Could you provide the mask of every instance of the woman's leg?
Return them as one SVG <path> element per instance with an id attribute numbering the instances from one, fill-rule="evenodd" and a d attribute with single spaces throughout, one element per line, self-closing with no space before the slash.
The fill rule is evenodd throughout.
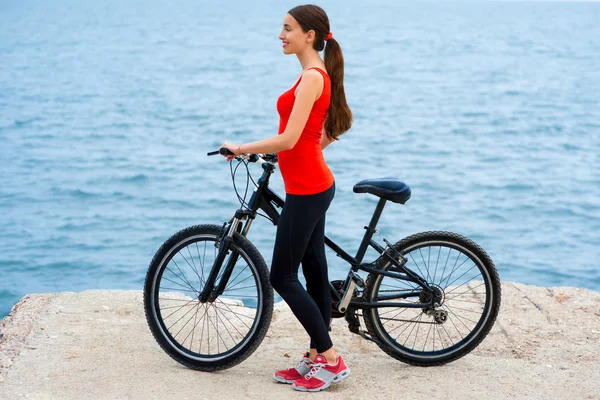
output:
<path id="1" fill-rule="evenodd" d="M 324 239 L 325 214 L 317 223 L 310 239 L 305 253 L 302 262 L 303 273 L 306 280 L 306 290 L 316 303 L 325 324 L 329 327 L 331 322 L 332 298 L 329 285 L 328 268 L 325 252 Z M 310 349 L 314 350 L 313 353 L 316 353 L 316 345 L 311 337 L 310 344 Z"/>
<path id="2" fill-rule="evenodd" d="M 314 230 L 317 224 L 325 214 L 333 197 L 334 185 L 323 192 L 312 195 L 286 195 L 285 203 L 278 224 L 270 274 L 270 280 L 273 287 L 282 297 L 311 338 L 314 340 L 317 351 L 326 351 L 332 347 L 332 343 L 328 333 L 328 326 L 323 319 L 319 307 L 311 296 L 307 292 L 299 281 L 297 275 L 300 263 L 303 258 Z"/>

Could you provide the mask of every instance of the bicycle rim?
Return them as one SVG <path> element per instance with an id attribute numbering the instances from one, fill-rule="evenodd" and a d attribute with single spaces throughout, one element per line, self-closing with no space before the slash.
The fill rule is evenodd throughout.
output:
<path id="1" fill-rule="evenodd" d="M 171 248 L 164 256 L 153 278 L 152 288 L 151 310 L 161 334 L 171 347 L 185 357 L 195 361 L 214 362 L 230 356 L 241 350 L 252 338 L 257 330 L 263 311 L 263 289 L 261 285 L 257 268 L 244 250 L 232 243 L 216 282 L 218 283 L 228 260 L 235 252 L 239 256 L 230 278 L 224 291 L 213 303 L 200 303 L 198 297 L 219 250 L 213 245 L 217 238 L 214 234 L 199 234 L 184 239 Z"/>
<path id="2" fill-rule="evenodd" d="M 434 359 L 451 355 L 461 351 L 478 338 L 491 315 L 494 286 L 491 281 L 491 276 L 483 261 L 468 248 L 458 242 L 437 239 L 417 242 L 400 251 L 408 260 L 406 266 L 426 280 L 436 291 L 434 298 L 440 305 L 425 312 L 420 308 L 391 307 L 373 308 L 370 312 L 379 336 L 396 351 L 410 357 L 417 357 L 421 359 Z M 380 294 L 385 295 L 421 289 L 416 283 L 378 275 L 371 292 L 375 300 Z M 428 302 L 431 296 L 423 291 L 420 297 L 397 300 L 406 303 Z M 384 269 L 391 267 L 389 262 Z"/>

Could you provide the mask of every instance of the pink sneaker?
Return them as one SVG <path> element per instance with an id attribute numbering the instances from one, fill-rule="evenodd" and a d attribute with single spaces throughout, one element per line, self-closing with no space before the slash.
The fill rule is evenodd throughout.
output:
<path id="1" fill-rule="evenodd" d="M 291 387 L 296 390 L 314 392 L 326 389 L 333 383 L 336 383 L 348 377 L 351 371 L 345 364 L 342 357 L 338 355 L 338 362 L 334 365 L 329 365 L 325 357 L 320 354 L 316 356 L 310 371 L 306 375 L 294 381 Z"/>
<path id="2" fill-rule="evenodd" d="M 300 378 L 309 372 L 314 362 L 309 358 L 309 354 L 307 351 L 304 355 L 303 359 L 299 361 L 295 367 L 289 369 L 276 371 L 273 376 L 275 380 L 284 383 L 293 383 L 295 380 Z"/>

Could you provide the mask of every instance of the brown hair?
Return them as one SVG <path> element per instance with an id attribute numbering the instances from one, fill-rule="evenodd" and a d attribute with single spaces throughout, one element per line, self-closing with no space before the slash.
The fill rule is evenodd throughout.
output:
<path id="1" fill-rule="evenodd" d="M 313 43 L 313 48 L 318 51 L 325 49 L 324 58 L 325 65 L 331 81 L 331 98 L 329 111 L 325 123 L 325 131 L 330 140 L 338 140 L 338 136 L 350 129 L 353 119 L 352 113 L 347 103 L 343 84 L 344 76 L 344 61 L 342 52 L 339 44 L 334 38 L 330 38 L 325 46 L 325 38 L 330 31 L 330 27 L 329 20 L 324 10 L 320 7 L 316 5 L 301 5 L 291 9 L 288 13 L 297 21 L 305 33 L 311 30 L 315 30 L 315 40 Z"/>

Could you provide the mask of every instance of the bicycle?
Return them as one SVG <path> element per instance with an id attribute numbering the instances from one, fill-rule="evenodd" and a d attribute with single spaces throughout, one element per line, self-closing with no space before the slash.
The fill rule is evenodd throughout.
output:
<path id="1" fill-rule="evenodd" d="M 352 190 L 356 193 L 370 193 L 380 198 L 355 256 L 350 255 L 326 236 L 325 244 L 351 266 L 346 279 L 330 282 L 332 297 L 332 318 L 345 318 L 351 332 L 377 344 L 387 354 L 400 361 L 417 366 L 433 366 L 455 361 L 476 348 L 491 330 L 499 311 L 501 296 L 500 280 L 493 262 L 481 247 L 466 237 L 451 232 L 431 231 L 414 234 L 392 244 L 384 238 L 385 248 L 373 239 L 377 224 L 387 201 L 403 204 L 411 197 L 410 187 L 396 178 L 388 177 L 359 181 Z M 261 254 L 247 237 L 252 222 L 259 214 L 277 225 L 279 214 L 276 208 L 283 208 L 284 200 L 269 188 L 269 180 L 277 162 L 277 153 L 236 156 L 238 164 L 232 173 L 233 185 L 241 205 L 230 220 L 222 225 L 208 224 L 190 226 L 172 235 L 156 252 L 148 268 L 144 285 L 144 305 L 146 318 L 151 331 L 161 348 L 176 361 L 190 368 L 205 371 L 215 371 L 233 367 L 248 358 L 261 343 L 270 325 L 273 308 L 273 290 L 269 281 L 269 270 Z M 235 185 L 235 172 L 242 162 L 247 171 L 246 192 L 242 200 Z M 263 170 L 262 175 L 256 183 L 247 168 L 250 162 L 259 164 Z M 376 260 L 366 263 L 361 262 L 369 245 L 381 255 Z M 249 202 L 245 202 L 250 178 L 255 187 Z M 232 154 L 228 149 L 222 148 L 207 155 Z M 366 280 L 358 274 L 359 270 L 368 272 Z M 366 330 L 361 329 L 359 317 L 363 319 Z"/>

